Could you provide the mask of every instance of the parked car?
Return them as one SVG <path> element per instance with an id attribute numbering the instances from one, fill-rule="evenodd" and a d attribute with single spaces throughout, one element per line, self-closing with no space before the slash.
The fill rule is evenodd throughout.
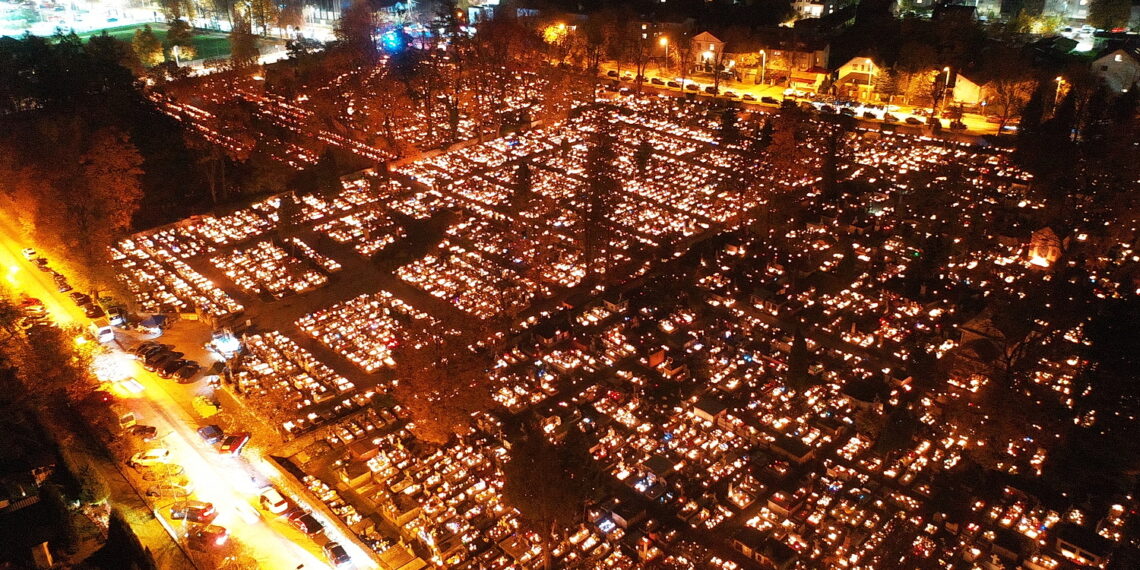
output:
<path id="1" fill-rule="evenodd" d="M 145 359 L 143 365 L 146 370 L 153 372 L 160 369 L 167 364 L 180 358 L 176 353 L 167 350 L 157 352 L 150 355 Z"/>
<path id="2" fill-rule="evenodd" d="M 839 114 L 851 117 L 856 117 L 856 112 L 852 108 L 848 107 L 843 107 L 838 110 Z"/>
<path id="3" fill-rule="evenodd" d="M 28 260 L 31 260 L 36 257 L 36 251 L 32 248 L 24 248 L 22 251 L 23 256 Z"/>
<path id="4" fill-rule="evenodd" d="M 168 379 L 172 378 L 174 374 L 188 363 L 185 359 L 177 359 L 168 362 L 160 368 L 156 370 L 157 374 L 164 379 Z"/>
<path id="5" fill-rule="evenodd" d="M 210 524 L 216 518 L 218 514 L 213 504 L 208 502 L 198 501 L 180 501 L 175 503 L 171 507 L 171 518 L 175 520 L 184 520 L 195 523 L 204 524 Z"/>
<path id="6" fill-rule="evenodd" d="M 738 98 L 738 96 L 735 92 L 731 91 L 725 91 L 723 94 L 724 97 L 729 98 Z"/>
<path id="7" fill-rule="evenodd" d="M 779 101 L 774 98 L 775 97 L 768 96 L 764 96 L 761 98 L 761 102 L 769 104 L 779 104 Z"/>
<path id="8" fill-rule="evenodd" d="M 290 523 L 296 528 L 308 536 L 313 536 L 323 532 L 323 526 L 310 512 L 304 511 L 297 511 L 294 515 L 290 517 Z"/>
<path id="9" fill-rule="evenodd" d="M 193 381 L 194 376 L 200 372 L 201 367 L 198 363 L 191 361 L 187 361 L 185 365 L 176 371 L 172 377 L 176 379 L 180 383 L 188 383 Z"/>
<path id="10" fill-rule="evenodd" d="M 145 341 L 133 349 L 134 355 L 140 359 L 153 352 L 167 348 L 166 346 L 154 341 Z"/>
<path id="11" fill-rule="evenodd" d="M 182 476 L 185 470 L 183 466 L 172 463 L 158 463 L 148 466 L 141 471 L 142 479 L 149 482 L 169 482 L 172 480 L 182 483 L 189 484 Z"/>
<path id="12" fill-rule="evenodd" d="M 276 514 L 281 514 L 287 511 L 290 507 L 290 503 L 274 488 L 268 488 L 262 492 L 259 499 L 262 507 L 271 513 Z"/>
<path id="13" fill-rule="evenodd" d="M 911 125 L 920 125 L 924 123 L 919 119 L 915 117 L 908 117 L 905 119 L 905 123 Z"/>
<path id="14" fill-rule="evenodd" d="M 179 498 L 184 498 L 189 497 L 193 490 L 191 485 L 187 484 L 167 483 L 161 483 L 150 487 L 145 492 L 147 496 L 156 497 Z"/>
<path id="15" fill-rule="evenodd" d="M 705 93 L 715 95 L 718 93 L 718 89 L 714 86 L 705 86 L 704 91 Z"/>
<path id="16" fill-rule="evenodd" d="M 883 116 L 883 120 L 886 122 L 891 123 L 898 122 L 898 117 L 890 113 L 885 113 Z"/>
<path id="17" fill-rule="evenodd" d="M 692 91 L 699 91 L 699 86 L 694 83 L 690 83 L 686 85 L 685 89 Z"/>
<path id="18" fill-rule="evenodd" d="M 241 450 L 250 440 L 251 434 L 247 432 L 241 432 L 229 435 L 222 439 L 219 445 L 219 451 L 224 454 L 235 455 L 239 454 Z"/>
<path id="19" fill-rule="evenodd" d="M 661 79 L 657 77 L 654 77 L 650 79 L 651 84 L 656 85 L 665 85 L 665 82 Z"/>
<path id="20" fill-rule="evenodd" d="M 147 450 L 136 453 L 128 462 L 128 465 L 135 468 L 164 462 L 170 457 L 170 450 L 163 448 L 154 448 Z"/>
<path id="21" fill-rule="evenodd" d="M 342 545 L 336 542 L 328 542 L 323 548 L 325 554 L 329 561 L 336 567 L 344 566 L 351 562 L 351 559 Z"/>
<path id="22" fill-rule="evenodd" d="M 835 108 L 829 105 L 822 105 L 817 108 L 822 113 L 834 114 L 838 111 Z"/>
<path id="23" fill-rule="evenodd" d="M 154 440 L 157 436 L 157 428 L 154 426 L 137 424 L 129 428 L 129 433 L 134 436 L 139 437 L 142 441 L 147 442 Z"/>
<path id="24" fill-rule="evenodd" d="M 610 70 L 605 74 L 609 77 L 611 77 L 615 78 L 619 77 L 619 73 L 615 70 Z"/>
<path id="25" fill-rule="evenodd" d="M 196 550 L 204 550 L 224 546 L 228 540 L 228 530 L 222 526 L 209 524 L 196 527 L 188 533 L 187 538 L 189 545 Z"/>
<path id="26" fill-rule="evenodd" d="M 668 81 L 666 84 L 668 87 L 677 89 L 681 88 L 681 84 L 675 81 Z"/>
<path id="27" fill-rule="evenodd" d="M 71 292 L 72 288 L 66 280 L 57 280 L 56 283 L 57 287 L 57 291 L 61 293 Z"/>
<path id="28" fill-rule="evenodd" d="M 144 368 L 151 371 L 155 370 L 157 367 L 165 364 L 172 360 L 176 360 L 183 357 L 185 353 L 170 350 L 169 348 L 164 347 L 164 349 L 148 354 L 144 361 Z"/>
<path id="29" fill-rule="evenodd" d="M 99 318 L 105 316 L 105 313 L 102 308 L 97 305 L 92 304 L 84 308 L 85 315 L 91 319 Z"/>
<path id="30" fill-rule="evenodd" d="M 202 427 L 197 430 L 198 435 L 208 444 L 213 445 L 221 441 L 225 436 L 224 432 L 220 426 L 214 424 L 210 424 Z"/>
<path id="31" fill-rule="evenodd" d="M 877 115 L 871 111 L 864 111 L 862 115 L 864 119 L 878 119 Z"/>
<path id="32" fill-rule="evenodd" d="M 69 296 L 77 306 L 84 307 L 84 306 L 92 304 L 92 299 L 87 295 L 78 291 L 74 291 L 70 293 L 69 292 Z"/>

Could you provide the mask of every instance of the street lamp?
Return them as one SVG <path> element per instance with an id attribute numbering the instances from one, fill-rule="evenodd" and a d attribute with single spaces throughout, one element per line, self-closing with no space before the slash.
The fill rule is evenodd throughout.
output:
<path id="1" fill-rule="evenodd" d="M 667 37 L 663 36 L 659 38 L 659 43 L 664 49 L 664 59 L 666 70 L 668 67 L 669 61 L 668 56 L 668 52 L 669 42 Z"/>
<path id="2" fill-rule="evenodd" d="M 1065 83 L 1065 79 L 1058 75 L 1055 79 L 1056 85 L 1054 106 L 1056 107 L 1059 103 L 1061 84 Z"/>
<path id="3" fill-rule="evenodd" d="M 766 50 L 759 50 L 762 57 L 761 85 L 762 84 L 766 83 Z"/>
<path id="4" fill-rule="evenodd" d="M 867 87 L 868 85 L 868 99 L 871 99 L 871 95 L 873 92 L 873 86 L 872 86 L 874 71 L 874 65 L 872 59 L 868 58 L 866 60 L 870 70 L 869 73 Z"/>

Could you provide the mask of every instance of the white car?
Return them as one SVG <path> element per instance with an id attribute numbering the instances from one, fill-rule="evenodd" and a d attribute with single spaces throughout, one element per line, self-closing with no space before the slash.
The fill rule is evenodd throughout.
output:
<path id="1" fill-rule="evenodd" d="M 30 260 L 36 257 L 36 251 L 32 248 L 24 248 L 22 251 L 23 256 L 27 259 Z"/>
<path id="2" fill-rule="evenodd" d="M 166 462 L 170 455 L 170 450 L 163 448 L 153 448 L 135 454 L 128 462 L 128 465 L 135 467 L 153 465 Z"/>
<path id="3" fill-rule="evenodd" d="M 288 510 L 290 506 L 288 501 L 274 488 L 269 488 L 261 493 L 260 502 L 263 508 L 273 514 L 280 514 Z"/>

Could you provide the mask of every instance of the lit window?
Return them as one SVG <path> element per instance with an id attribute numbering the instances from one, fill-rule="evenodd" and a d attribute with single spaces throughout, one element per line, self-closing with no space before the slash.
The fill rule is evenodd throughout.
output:
<path id="1" fill-rule="evenodd" d="M 1116 54 L 1114 57 L 1114 61 L 1117 62 L 1122 62 L 1122 55 L 1120 54 Z"/>

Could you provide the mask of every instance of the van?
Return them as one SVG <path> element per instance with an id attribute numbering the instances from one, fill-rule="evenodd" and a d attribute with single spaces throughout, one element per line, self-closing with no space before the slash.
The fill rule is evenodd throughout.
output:
<path id="1" fill-rule="evenodd" d="M 108 319 L 101 317 L 93 320 L 90 325 L 90 329 L 93 335 L 98 342 L 103 343 L 109 342 L 115 340 L 114 330 L 111 325 Z"/>

